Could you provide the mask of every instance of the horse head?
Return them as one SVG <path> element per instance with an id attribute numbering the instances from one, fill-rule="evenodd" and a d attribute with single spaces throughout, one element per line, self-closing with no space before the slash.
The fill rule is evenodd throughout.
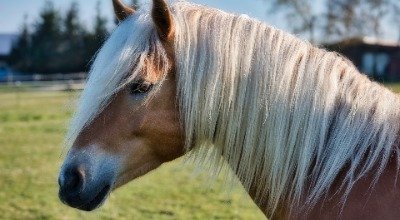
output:
<path id="1" fill-rule="evenodd" d="M 176 98 L 176 88 L 173 46 L 174 30 L 174 24 L 170 10 L 164 0 L 154 0 L 151 12 L 151 16 L 140 14 L 134 9 L 124 5 L 118 0 L 113 0 L 114 10 L 120 24 L 99 53 L 93 67 L 74 120 L 71 126 L 71 147 L 60 172 L 59 181 L 60 188 L 59 197 L 65 203 L 75 208 L 90 211 L 101 205 L 112 190 L 156 168 L 165 162 L 170 161 L 184 154 L 184 145 L 182 128 L 179 122 L 179 113 Z M 121 32 L 129 32 L 125 37 L 120 35 Z"/>

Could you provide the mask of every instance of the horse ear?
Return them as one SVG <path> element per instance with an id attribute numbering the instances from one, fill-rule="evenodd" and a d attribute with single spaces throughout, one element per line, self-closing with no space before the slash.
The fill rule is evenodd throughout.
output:
<path id="1" fill-rule="evenodd" d="M 165 0 L 153 0 L 152 17 L 157 30 L 159 36 L 161 40 L 165 41 L 169 41 L 173 40 L 174 34 L 174 24 L 172 15 L 168 6 Z"/>
<path id="2" fill-rule="evenodd" d="M 121 0 L 113 0 L 112 3 L 113 1 L 114 12 L 118 20 L 121 21 L 123 20 L 134 13 L 135 11 L 135 9 L 127 6 L 122 3 Z"/>

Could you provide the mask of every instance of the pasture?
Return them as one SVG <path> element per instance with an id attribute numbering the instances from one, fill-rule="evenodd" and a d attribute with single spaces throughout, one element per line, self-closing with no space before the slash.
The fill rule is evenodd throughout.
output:
<path id="1" fill-rule="evenodd" d="M 62 204 L 57 197 L 58 189 L 57 180 L 59 168 L 65 154 L 62 144 L 68 118 L 72 113 L 71 102 L 77 94 L 65 92 L 46 92 L 34 91 L 23 87 L 17 90 L 9 87 L 0 87 L 0 219 L 166 219 L 263 219 L 264 217 L 241 187 L 237 186 L 230 191 L 225 189 L 222 179 L 218 179 L 212 187 L 207 187 L 207 175 L 202 174 L 194 175 L 193 168 L 179 160 L 165 165 L 146 176 L 134 181 L 113 193 L 110 198 L 101 209 L 92 213 L 77 211 Z"/>
<path id="2" fill-rule="evenodd" d="M 230 191 L 225 189 L 222 179 L 218 179 L 211 187 L 207 187 L 206 180 L 210 177 L 205 174 L 194 175 L 193 168 L 180 160 L 170 163 L 114 192 L 104 206 L 99 210 L 92 213 L 86 213 L 72 209 L 62 204 L 57 197 L 58 188 L 57 179 L 59 168 L 65 154 L 62 144 L 67 122 L 72 113 L 71 102 L 77 94 L 68 92 L 48 92 L 32 91 L 26 88 L 14 89 L 6 87 L 1 87 L 0 93 L 0 219 L 166 219 L 264 219 L 262 214 L 240 186 L 236 186 Z M 391 84 L 387 86 L 400 93 L 400 84 Z"/>

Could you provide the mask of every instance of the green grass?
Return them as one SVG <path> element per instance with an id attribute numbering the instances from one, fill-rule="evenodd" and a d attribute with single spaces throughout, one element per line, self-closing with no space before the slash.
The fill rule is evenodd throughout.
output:
<path id="1" fill-rule="evenodd" d="M 237 186 L 230 192 L 226 190 L 220 178 L 211 188 L 206 186 L 207 175 L 194 176 L 192 167 L 179 161 L 172 162 L 114 192 L 104 206 L 99 210 L 92 213 L 79 212 L 60 203 L 57 196 L 57 179 L 59 167 L 63 159 L 64 152 L 61 147 L 67 121 L 72 111 L 69 106 L 75 95 L 71 93 L 61 92 L 32 92 L 29 88 L 17 89 L 0 87 L 0 219 L 166 219 L 263 219 L 264 217 L 241 187 Z M 387 84 L 393 91 L 400 92 L 400 84 Z"/>
<path id="2" fill-rule="evenodd" d="M 393 91 L 397 93 L 400 93 L 400 83 L 389 83 L 385 85 Z"/>
<path id="3" fill-rule="evenodd" d="M 57 195 L 58 191 L 57 180 L 58 172 L 65 153 L 62 148 L 62 143 L 67 121 L 72 111 L 69 105 L 75 94 L 63 92 L 45 92 L 31 91 L 27 88 L 17 89 L 2 87 L 0 93 L 0 219 L 165 219 L 263 219 L 264 217 L 241 187 L 237 186 L 230 192 L 226 190 L 220 178 L 211 188 L 206 186 L 208 176 L 203 174 L 198 176 L 193 175 L 192 167 L 179 160 L 165 165 L 153 172 L 132 182 L 113 193 L 104 206 L 99 210 L 92 213 L 87 213 L 75 210 L 64 205 L 60 202 Z"/>

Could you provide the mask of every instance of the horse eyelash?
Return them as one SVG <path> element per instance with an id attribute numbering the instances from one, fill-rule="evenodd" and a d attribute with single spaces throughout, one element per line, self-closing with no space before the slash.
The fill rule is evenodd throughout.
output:
<path id="1" fill-rule="evenodd" d="M 139 94 L 147 94 L 154 86 L 154 84 L 148 82 L 142 79 L 140 79 L 133 82 L 129 85 L 129 90 L 130 94 L 134 95 Z M 141 88 L 138 87 L 145 85 L 143 84 L 148 84 L 145 86 L 149 87 L 144 89 L 147 91 L 140 91 Z"/>

